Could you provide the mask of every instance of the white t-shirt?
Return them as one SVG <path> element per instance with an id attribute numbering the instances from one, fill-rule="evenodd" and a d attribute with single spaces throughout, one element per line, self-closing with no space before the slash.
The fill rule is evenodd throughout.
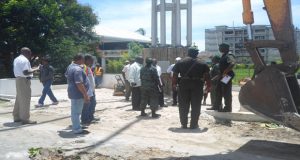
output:
<path id="1" fill-rule="evenodd" d="M 21 54 L 22 55 L 20 55 L 16 58 L 14 60 L 14 64 L 13 62 L 14 68 L 14 73 L 15 77 L 33 77 L 33 74 L 32 73 L 28 75 L 24 75 L 23 72 L 24 70 L 28 70 L 28 71 L 32 70 L 31 67 L 31 65 L 29 61 L 25 56 Z"/>

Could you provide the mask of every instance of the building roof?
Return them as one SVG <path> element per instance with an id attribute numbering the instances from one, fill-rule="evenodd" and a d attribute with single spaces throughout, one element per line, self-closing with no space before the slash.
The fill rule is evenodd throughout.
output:
<path id="1" fill-rule="evenodd" d="M 151 43 L 151 39 L 148 37 L 147 37 L 135 32 L 132 32 L 124 30 L 114 29 L 102 26 L 98 25 L 100 26 L 96 26 L 95 29 L 94 29 L 97 35 L 100 36 L 102 42 L 124 42 L 133 41 L 145 43 Z"/>

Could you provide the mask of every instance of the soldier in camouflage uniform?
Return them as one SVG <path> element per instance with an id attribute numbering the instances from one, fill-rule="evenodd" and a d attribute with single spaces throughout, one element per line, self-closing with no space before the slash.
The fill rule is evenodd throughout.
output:
<path id="1" fill-rule="evenodd" d="M 217 108 L 214 104 L 215 104 L 216 94 L 216 90 L 218 82 L 218 77 L 220 74 L 219 64 L 220 58 L 219 56 L 214 56 L 212 59 L 212 66 L 210 71 L 211 83 L 211 92 L 210 90 L 211 103 L 212 107 L 211 108 L 207 108 L 207 110 L 217 110 L 222 107 Z"/>
<path id="2" fill-rule="evenodd" d="M 141 116 L 145 116 L 147 115 L 145 112 L 145 111 L 147 104 L 149 104 L 152 112 L 152 117 L 155 118 L 160 117 L 160 115 L 155 113 L 158 108 L 159 98 L 159 88 L 157 87 L 161 87 L 159 81 L 159 79 L 157 71 L 152 65 L 152 60 L 151 58 L 147 58 L 146 61 L 146 66 L 142 67 L 140 71 L 141 87 L 141 103 L 140 107 L 141 111 Z"/>
<path id="3" fill-rule="evenodd" d="M 223 43 L 219 45 L 219 51 L 220 51 L 222 55 L 219 64 L 220 76 L 217 86 L 216 91 L 215 108 L 218 108 L 219 111 L 224 112 L 232 112 L 232 80 L 234 77 L 234 75 L 233 68 L 235 64 L 235 60 L 234 55 L 230 54 L 229 51 L 230 46 L 227 44 Z M 231 77 L 230 81 L 226 84 L 222 82 L 221 81 L 222 78 L 227 75 Z M 223 109 L 222 107 L 222 99 L 224 96 L 224 103 L 225 105 Z"/>

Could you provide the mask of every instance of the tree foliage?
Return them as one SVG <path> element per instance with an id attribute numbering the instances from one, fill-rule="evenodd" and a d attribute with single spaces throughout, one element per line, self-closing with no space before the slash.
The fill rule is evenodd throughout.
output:
<path id="1" fill-rule="evenodd" d="M 12 52 L 14 57 L 16 57 L 21 47 L 26 46 L 30 48 L 35 55 L 49 54 L 55 62 L 54 67 L 61 71 L 69 64 L 73 55 L 79 52 L 94 51 L 89 47 L 94 47 L 94 45 L 90 45 L 97 43 L 98 39 L 92 29 L 98 22 L 97 18 L 90 6 L 85 6 L 78 3 L 77 0 L 0 0 L 0 55 L 9 56 Z"/>

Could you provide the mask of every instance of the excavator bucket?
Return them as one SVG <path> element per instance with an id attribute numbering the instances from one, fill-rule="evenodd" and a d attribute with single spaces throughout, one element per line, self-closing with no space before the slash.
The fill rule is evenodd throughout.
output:
<path id="1" fill-rule="evenodd" d="M 242 87 L 239 95 L 239 99 L 242 106 L 251 111 L 266 118 L 282 124 L 293 129 L 300 131 L 300 90 L 299 85 L 295 76 L 295 72 L 299 69 L 298 55 L 296 51 L 296 47 L 294 31 L 294 27 L 292 23 L 291 4 L 291 0 L 264 0 L 264 9 L 266 10 L 274 35 L 275 40 L 252 40 L 252 34 L 251 25 L 253 22 L 250 0 L 243 0 L 244 10 L 243 14 L 244 16 L 244 23 L 248 26 L 249 40 L 244 44 L 255 66 L 255 71 L 256 75 L 253 80 L 249 81 Z M 277 48 L 281 56 L 282 64 L 277 64 L 268 66 L 259 51 L 259 48 Z"/>
<path id="2" fill-rule="evenodd" d="M 284 73 L 274 67 L 268 66 L 263 71 L 256 75 L 255 79 L 248 82 L 242 87 L 240 91 L 239 98 L 241 105 L 250 111 L 251 111 L 266 118 L 294 129 L 300 131 L 300 117 L 298 113 L 298 109 L 296 105 L 291 91 L 289 82 L 290 78 L 287 79 Z M 293 87 L 294 91 L 299 92 L 299 85 Z"/>

